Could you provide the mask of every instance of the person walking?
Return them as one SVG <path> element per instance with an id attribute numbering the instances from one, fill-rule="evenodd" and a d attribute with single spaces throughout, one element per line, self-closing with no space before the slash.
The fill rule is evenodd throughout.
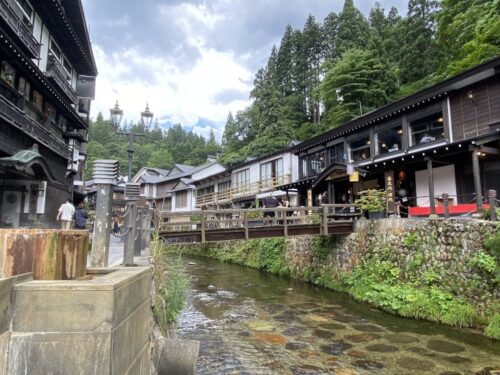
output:
<path id="1" fill-rule="evenodd" d="M 86 224 L 88 217 L 86 210 L 85 210 L 83 202 L 80 202 L 77 207 L 74 214 L 75 224 L 75 229 L 77 229 L 81 230 L 86 229 Z"/>
<path id="2" fill-rule="evenodd" d="M 69 230 L 71 227 L 71 225 L 75 211 L 75 209 L 70 199 L 67 199 L 65 203 L 61 205 L 59 209 L 58 210 L 57 221 L 61 221 L 61 229 L 65 230 Z"/>

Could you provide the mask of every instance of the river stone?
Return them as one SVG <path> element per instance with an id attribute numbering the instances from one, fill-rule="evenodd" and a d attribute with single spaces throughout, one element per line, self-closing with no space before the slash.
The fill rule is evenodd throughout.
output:
<path id="1" fill-rule="evenodd" d="M 397 364 L 401 367 L 406 369 L 415 370 L 429 370 L 433 368 L 435 364 L 431 362 L 426 360 L 419 359 L 412 357 L 408 357 L 404 356 L 397 359 Z"/>
<path id="2" fill-rule="evenodd" d="M 446 361 L 452 363 L 462 363 L 471 362 L 471 359 L 465 357 L 459 356 L 443 356 L 445 357 L 441 357 Z"/>
<path id="3" fill-rule="evenodd" d="M 286 311 L 281 314 L 282 315 L 277 315 L 273 317 L 273 321 L 274 320 L 281 322 L 291 322 L 293 321 L 300 322 L 303 320 L 299 317 L 298 317 L 296 313 L 291 311 Z"/>
<path id="4" fill-rule="evenodd" d="M 275 327 L 273 325 L 266 321 L 260 320 L 255 320 L 247 322 L 248 327 L 252 330 L 257 331 L 270 331 L 274 330 Z"/>
<path id="5" fill-rule="evenodd" d="M 335 336 L 335 333 L 325 330 L 319 329 L 315 329 L 317 330 L 314 330 L 313 334 L 318 337 L 322 338 L 326 338 L 327 339 L 331 338 Z"/>
<path id="6" fill-rule="evenodd" d="M 282 331 L 282 334 L 288 336 L 298 336 L 303 334 L 307 331 L 303 328 L 297 327 L 293 327 L 293 326 Z"/>
<path id="7" fill-rule="evenodd" d="M 290 370 L 293 375 L 313 375 L 328 374 L 324 370 L 319 367 L 310 365 L 296 365 L 290 367 Z"/>
<path id="8" fill-rule="evenodd" d="M 357 322 L 361 319 L 359 317 L 350 315 L 337 315 L 332 319 L 345 323 L 350 323 Z"/>
<path id="9" fill-rule="evenodd" d="M 251 336 L 252 335 L 248 332 L 246 331 L 242 331 L 238 333 L 238 336 L 247 337 Z"/>
<path id="10" fill-rule="evenodd" d="M 279 334 L 275 333 L 262 332 L 258 332 L 253 336 L 256 340 L 265 342 L 278 345 L 284 345 L 287 341 L 285 337 Z"/>
<path id="11" fill-rule="evenodd" d="M 391 345 L 383 344 L 375 344 L 373 345 L 367 346 L 366 348 L 368 351 L 384 353 L 393 352 L 395 352 L 399 350 L 397 347 Z"/>
<path id="12" fill-rule="evenodd" d="M 462 373 L 453 371 L 447 371 L 439 373 L 439 375 L 462 375 Z"/>
<path id="13" fill-rule="evenodd" d="M 420 347 L 411 347 L 406 350 L 413 353 L 415 353 L 428 357 L 436 357 L 438 356 L 437 353 L 430 352 L 424 348 Z"/>
<path id="14" fill-rule="evenodd" d="M 290 342 L 285 345 L 285 349 L 294 351 L 297 350 L 303 349 L 308 347 L 308 344 L 303 342 Z"/>
<path id="15" fill-rule="evenodd" d="M 442 340 L 433 339 L 428 341 L 427 348 L 440 352 L 445 353 L 456 353 L 461 352 L 465 350 L 465 348 L 454 343 Z"/>
<path id="16" fill-rule="evenodd" d="M 272 314 L 277 314 L 275 313 L 281 312 L 287 309 L 288 308 L 284 305 L 280 304 L 268 304 L 263 307 L 265 310 Z"/>
<path id="17" fill-rule="evenodd" d="M 357 330 L 365 332 L 381 332 L 385 331 L 380 327 L 372 324 L 357 324 L 355 325 L 351 326 Z"/>
<path id="18" fill-rule="evenodd" d="M 353 362 L 352 361 L 352 365 L 359 367 L 363 369 L 370 370 L 380 369 L 384 367 L 383 364 L 375 361 L 369 360 L 358 360 Z"/>
<path id="19" fill-rule="evenodd" d="M 312 322 L 328 322 L 331 320 L 322 316 L 313 314 L 310 314 L 303 317 L 304 320 Z"/>
<path id="20" fill-rule="evenodd" d="M 316 303 L 296 303 L 298 304 L 294 304 L 290 305 L 290 308 L 297 309 L 308 310 L 318 308 L 319 305 Z"/>
<path id="21" fill-rule="evenodd" d="M 351 342 L 358 343 L 370 341 L 380 338 L 380 335 L 373 333 L 358 333 L 360 334 L 355 334 L 345 335 L 344 338 Z"/>
<path id="22" fill-rule="evenodd" d="M 478 370 L 475 370 L 474 374 L 477 375 L 496 375 L 500 374 L 500 368 L 486 367 L 485 367 Z"/>
<path id="23" fill-rule="evenodd" d="M 348 349 L 352 348 L 352 345 L 346 342 L 342 341 L 337 341 L 339 342 L 333 342 L 327 345 L 323 345 L 320 347 L 321 351 L 328 354 L 337 355 L 343 354 L 344 351 Z"/>
<path id="24" fill-rule="evenodd" d="M 308 358 L 317 357 L 321 356 L 321 353 L 315 352 L 316 351 L 306 350 L 299 350 L 296 354 L 302 358 Z"/>
<path id="25" fill-rule="evenodd" d="M 329 330 L 339 330 L 347 328 L 343 325 L 335 323 L 329 323 L 327 324 L 322 324 L 318 326 L 320 327 Z"/>
<path id="26" fill-rule="evenodd" d="M 396 343 L 410 343 L 417 342 L 420 340 L 419 339 L 413 336 L 402 334 L 390 334 L 385 336 L 386 339 L 391 342 Z"/>
<path id="27" fill-rule="evenodd" d="M 358 375 L 359 373 L 354 370 L 346 368 L 341 368 L 339 369 L 335 369 L 334 375 Z"/>

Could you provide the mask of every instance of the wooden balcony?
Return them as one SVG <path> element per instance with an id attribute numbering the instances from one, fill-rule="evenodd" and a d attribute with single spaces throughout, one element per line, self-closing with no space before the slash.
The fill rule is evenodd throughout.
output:
<path id="1" fill-rule="evenodd" d="M 263 191 L 269 190 L 273 190 L 278 186 L 291 183 L 291 176 L 292 175 L 289 174 L 280 176 L 274 177 L 270 178 L 272 179 L 262 180 L 260 183 L 260 190 Z"/>
<path id="2" fill-rule="evenodd" d="M 66 78 L 66 74 L 67 74 L 61 64 L 53 57 L 49 57 L 49 62 L 47 66 L 47 72 L 45 73 L 48 78 L 52 79 L 60 89 L 64 93 L 66 97 L 72 104 L 76 104 L 77 100 L 77 96 L 76 91 L 68 82 Z"/>
<path id="3" fill-rule="evenodd" d="M 231 192 L 230 190 L 224 190 L 226 191 L 207 193 L 209 194 L 200 195 L 196 197 L 196 206 L 199 207 L 203 206 L 214 205 L 222 203 L 226 203 L 230 201 L 232 197 Z"/>
<path id="4" fill-rule="evenodd" d="M 35 59 L 39 57 L 40 49 L 40 45 L 33 36 L 30 29 L 19 19 L 16 13 L 12 7 L 17 5 L 12 4 L 10 0 L 0 0 L 0 16 L 8 25 L 13 32 L 18 35 L 19 39 L 22 43 L 23 49 L 28 53 L 30 57 Z"/>
<path id="5" fill-rule="evenodd" d="M 32 119 L 28 113 L 17 107 L 12 103 L 8 101 L 5 97 L 0 96 L 0 117 L 34 139 L 36 143 L 41 143 L 49 149 L 58 154 L 66 159 L 70 159 L 70 148 L 60 139 L 59 139 L 41 124 Z"/>

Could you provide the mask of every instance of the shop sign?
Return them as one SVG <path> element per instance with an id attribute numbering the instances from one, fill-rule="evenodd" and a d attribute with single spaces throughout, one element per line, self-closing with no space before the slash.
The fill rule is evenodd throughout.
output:
<path id="1" fill-rule="evenodd" d="M 394 172 L 392 171 L 388 171 L 386 172 L 385 173 L 385 181 L 386 201 L 387 213 L 394 213 L 396 210 L 395 197 L 394 176 Z"/>

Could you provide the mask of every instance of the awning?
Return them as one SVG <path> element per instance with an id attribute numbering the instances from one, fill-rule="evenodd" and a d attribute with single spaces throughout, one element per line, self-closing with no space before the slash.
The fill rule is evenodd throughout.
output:
<path id="1" fill-rule="evenodd" d="M 12 156 L 0 158 L 0 166 L 8 170 L 12 171 L 12 173 L 19 174 L 25 177 L 33 178 L 39 180 L 47 180 L 52 183 L 56 180 L 48 164 L 43 157 L 43 156 L 38 153 L 38 147 L 35 145 L 32 149 L 22 150 Z"/>
<path id="2" fill-rule="evenodd" d="M 312 178 L 307 178 L 291 183 L 278 186 L 275 188 L 278 190 L 286 191 L 286 190 L 302 188 L 310 186 L 313 181 L 314 181 L 314 177 L 310 177 Z"/>
<path id="3" fill-rule="evenodd" d="M 347 164 L 335 163 L 330 165 L 317 176 L 312 183 L 312 188 L 317 187 L 321 182 L 331 180 L 337 180 L 349 177 L 348 176 L 347 171 Z M 359 168 L 353 167 L 353 170 L 358 171 L 362 176 L 366 175 L 367 171 Z"/>

